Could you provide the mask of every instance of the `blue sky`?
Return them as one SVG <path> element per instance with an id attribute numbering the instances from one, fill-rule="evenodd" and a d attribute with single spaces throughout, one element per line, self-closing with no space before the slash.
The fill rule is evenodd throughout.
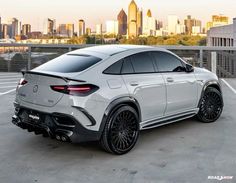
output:
<path id="1" fill-rule="evenodd" d="M 10 17 L 16 17 L 24 23 L 29 23 L 33 25 L 33 30 L 42 29 L 44 19 L 48 17 L 56 18 L 58 23 L 75 23 L 79 19 L 83 19 L 86 21 L 86 25 L 93 28 L 96 23 L 103 23 L 107 20 L 115 19 L 120 9 L 123 8 L 127 11 L 130 0 L 93 0 L 38 0 L 40 1 L 32 0 L 0 0 L 0 14 L 5 23 Z M 143 9 L 144 13 L 150 8 L 154 17 L 165 22 L 166 22 L 168 14 L 176 14 L 182 19 L 186 17 L 189 14 L 199 19 L 203 20 L 204 23 L 210 19 L 212 14 L 223 14 L 229 16 L 231 19 L 236 16 L 236 0 L 163 0 L 136 0 L 137 5 Z"/>

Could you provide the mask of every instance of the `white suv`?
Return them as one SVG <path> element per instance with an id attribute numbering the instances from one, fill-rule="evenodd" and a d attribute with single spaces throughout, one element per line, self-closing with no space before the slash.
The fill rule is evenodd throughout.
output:
<path id="1" fill-rule="evenodd" d="M 87 141 L 99 141 L 105 150 L 117 154 L 124 154 L 133 148 L 138 138 L 140 130 L 149 129 L 195 116 L 202 122 L 213 122 L 217 120 L 221 114 L 223 109 L 223 102 L 221 90 L 217 76 L 206 69 L 198 68 L 194 68 L 190 65 L 174 54 L 167 50 L 153 47 L 124 45 L 106 45 L 86 48 L 70 52 L 52 60 L 30 71 L 24 73 L 24 78 L 22 78 L 18 84 L 15 103 L 15 114 L 12 121 L 18 126 L 29 131 L 33 131 L 37 134 L 41 134 L 55 138 L 62 141 L 80 142 Z"/>

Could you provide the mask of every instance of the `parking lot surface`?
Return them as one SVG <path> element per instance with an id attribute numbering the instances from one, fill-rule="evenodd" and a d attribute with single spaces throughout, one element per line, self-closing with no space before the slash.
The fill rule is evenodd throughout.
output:
<path id="1" fill-rule="evenodd" d="M 100 149 L 96 142 L 80 144 L 73 144 L 60 142 L 52 139 L 34 135 L 15 126 L 11 122 L 11 118 L 14 112 L 13 104 L 16 84 L 22 74 L 16 73 L 0 73 L 0 177 L 0 182 L 5 183 L 22 183 L 35 182 L 46 183 L 101 182 L 137 182 L 144 183 L 148 182 L 169 183 L 193 183 L 216 182 L 216 180 L 209 180 L 207 176 L 233 176 L 233 180 L 224 180 L 221 182 L 236 182 L 236 114 L 236 93 L 232 90 L 236 88 L 236 79 L 225 79 L 222 83 L 225 104 L 224 111 L 221 117 L 217 122 L 209 124 L 201 123 L 194 119 L 186 120 L 154 129 L 142 132 L 138 142 L 134 149 L 126 155 L 118 156 L 109 154 Z M 232 88 L 227 85 L 228 83 Z"/>

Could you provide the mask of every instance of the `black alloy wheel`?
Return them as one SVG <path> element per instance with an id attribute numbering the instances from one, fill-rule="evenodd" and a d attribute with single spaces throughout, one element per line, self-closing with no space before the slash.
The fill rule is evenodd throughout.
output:
<path id="1" fill-rule="evenodd" d="M 120 155 L 126 153 L 132 149 L 136 143 L 139 135 L 139 120 L 137 112 L 131 107 L 126 105 L 121 107 L 112 114 L 108 120 L 105 127 L 101 140 L 101 144 L 104 149 L 109 152 Z"/>
<path id="2" fill-rule="evenodd" d="M 212 87 L 208 87 L 205 92 L 202 98 L 200 103 L 199 112 L 197 115 L 198 119 L 203 122 L 207 123 L 214 122 L 219 118 L 222 112 L 223 108 L 223 103 L 222 94 L 217 89 Z"/>

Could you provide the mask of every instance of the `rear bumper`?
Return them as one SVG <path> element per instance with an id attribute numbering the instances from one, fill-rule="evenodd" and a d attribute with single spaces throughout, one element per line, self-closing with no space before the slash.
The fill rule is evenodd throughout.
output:
<path id="1" fill-rule="evenodd" d="M 79 121 L 77 120 L 72 116 L 66 114 L 58 113 L 47 113 L 26 108 L 18 106 L 15 106 L 15 114 L 12 118 L 12 123 L 19 127 L 23 129 L 27 129 L 29 132 L 33 132 L 37 135 L 41 134 L 44 136 L 48 136 L 52 138 L 56 138 L 58 140 L 66 141 L 74 143 L 91 141 L 95 141 L 99 140 L 101 136 L 101 132 L 99 131 L 95 131 L 89 130 L 81 125 Z"/>

